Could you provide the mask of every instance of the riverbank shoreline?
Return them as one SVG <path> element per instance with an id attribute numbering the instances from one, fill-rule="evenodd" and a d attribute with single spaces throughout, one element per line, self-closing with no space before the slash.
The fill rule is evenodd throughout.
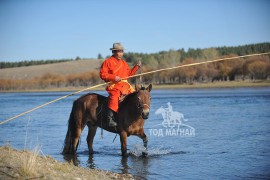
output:
<path id="1" fill-rule="evenodd" d="M 153 84 L 153 89 L 197 89 L 218 88 L 234 88 L 255 87 L 270 87 L 270 80 L 266 80 L 262 81 L 221 81 L 206 83 L 202 83 L 182 84 L 161 84 L 163 85 L 157 84 Z M 15 90 L 0 90 L 0 93 L 11 92 L 76 92 L 87 88 L 89 87 L 68 87 L 64 88 L 56 88 L 36 89 Z M 91 89 L 85 91 L 103 91 L 105 90 L 105 86 L 101 86 L 101 87 Z M 146 86 L 148 85 L 147 83 Z M 91 87 L 90 85 L 89 88 Z"/>
<path id="2" fill-rule="evenodd" d="M 132 175 L 128 174 L 120 174 L 104 170 L 90 169 L 75 166 L 71 163 L 66 162 L 64 163 L 58 161 L 48 156 L 40 155 L 41 150 L 37 147 L 32 150 L 17 150 L 9 146 L 0 146 L 0 179 L 6 179 L 4 180 L 15 179 L 77 179 L 75 180 L 84 179 L 135 179 Z"/>

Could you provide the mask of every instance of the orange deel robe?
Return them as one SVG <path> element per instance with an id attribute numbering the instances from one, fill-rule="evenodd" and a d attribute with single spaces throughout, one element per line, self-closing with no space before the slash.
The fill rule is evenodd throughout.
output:
<path id="1" fill-rule="evenodd" d="M 139 67 L 138 65 L 134 66 L 131 70 L 125 60 L 118 60 L 113 56 L 111 56 L 111 57 L 105 60 L 102 65 L 100 71 L 100 77 L 106 82 L 108 82 L 113 81 L 106 88 L 106 89 L 109 94 L 108 103 L 108 107 L 112 110 L 116 112 L 118 112 L 118 104 L 119 98 L 121 94 L 128 94 L 133 92 L 134 90 L 130 84 L 126 81 L 123 78 L 134 75 L 138 69 Z M 115 81 L 116 76 L 118 76 L 125 81 L 115 82 Z"/>

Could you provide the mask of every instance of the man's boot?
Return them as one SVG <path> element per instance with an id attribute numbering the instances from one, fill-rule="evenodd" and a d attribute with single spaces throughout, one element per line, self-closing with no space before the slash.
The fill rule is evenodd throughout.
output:
<path id="1" fill-rule="evenodd" d="M 114 112 L 109 108 L 108 107 L 107 117 L 108 123 L 109 121 L 109 127 L 116 127 L 117 125 L 117 123 L 113 120 L 114 118 Z"/>

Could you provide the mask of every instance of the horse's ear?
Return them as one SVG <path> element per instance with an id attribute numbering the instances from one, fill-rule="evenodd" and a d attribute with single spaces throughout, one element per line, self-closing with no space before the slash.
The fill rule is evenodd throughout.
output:
<path id="1" fill-rule="evenodd" d="M 140 86 L 137 84 L 135 84 L 135 90 L 138 91 L 140 90 Z"/>
<path id="2" fill-rule="evenodd" d="M 150 92 L 152 89 L 152 84 L 151 84 L 145 89 L 148 90 Z"/>

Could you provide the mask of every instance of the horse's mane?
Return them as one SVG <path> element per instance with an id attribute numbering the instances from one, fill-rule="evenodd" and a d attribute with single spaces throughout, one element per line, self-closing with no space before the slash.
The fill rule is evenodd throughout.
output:
<path id="1" fill-rule="evenodd" d="M 140 91 L 141 90 L 146 90 L 146 88 L 145 87 L 141 87 Z"/>
<path id="2" fill-rule="evenodd" d="M 134 96 L 138 94 L 139 91 L 135 91 L 135 92 L 128 94 L 120 104 L 120 105 L 125 104 L 130 100 L 128 99 L 130 99 Z M 80 99 L 90 95 L 97 95 L 99 97 L 103 98 L 107 98 L 107 97 L 100 94 L 94 93 L 90 93 L 92 92 L 85 94 L 78 98 Z M 146 90 L 146 88 L 145 87 L 141 87 L 140 90 Z"/>
<path id="3" fill-rule="evenodd" d="M 138 91 L 135 91 L 135 92 L 128 94 L 125 98 L 121 104 L 125 104 L 128 100 L 129 102 L 129 98 L 130 99 L 138 94 Z"/>

